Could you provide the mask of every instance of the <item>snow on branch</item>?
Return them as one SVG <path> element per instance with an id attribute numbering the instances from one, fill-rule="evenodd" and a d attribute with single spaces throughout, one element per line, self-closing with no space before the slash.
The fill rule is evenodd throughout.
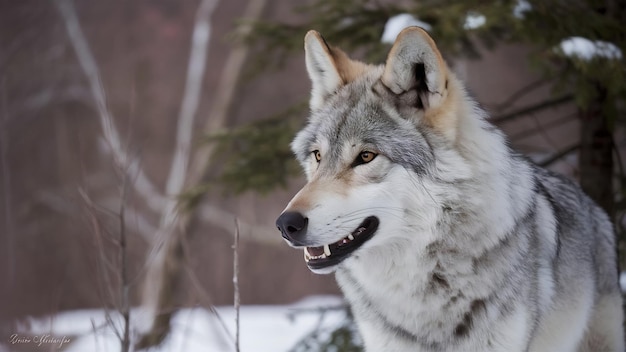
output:
<path id="1" fill-rule="evenodd" d="M 555 49 L 555 51 L 559 52 L 568 57 L 573 58 L 577 58 L 582 60 L 589 61 L 595 58 L 600 58 L 620 60 L 623 56 L 622 52 L 615 44 L 608 42 L 597 40 L 592 40 L 581 37 L 570 37 L 563 40 Z"/>
<path id="2" fill-rule="evenodd" d="M 517 1 L 513 9 L 513 16 L 516 18 L 520 19 L 524 19 L 525 15 L 525 13 L 530 12 L 532 9 L 532 5 L 526 0 L 517 0 Z"/>
<path id="3" fill-rule="evenodd" d="M 431 25 L 418 19 L 412 15 L 407 13 L 403 14 L 399 14 L 389 18 L 385 25 L 381 40 L 384 43 L 393 44 L 398 34 L 405 28 L 412 26 L 418 26 L 422 28 L 427 31 L 431 31 L 432 27 Z"/>
<path id="4" fill-rule="evenodd" d="M 479 28 L 485 25 L 486 21 L 486 17 L 483 15 L 479 13 L 475 12 L 471 12 L 467 14 L 463 27 L 466 30 L 471 30 Z"/>

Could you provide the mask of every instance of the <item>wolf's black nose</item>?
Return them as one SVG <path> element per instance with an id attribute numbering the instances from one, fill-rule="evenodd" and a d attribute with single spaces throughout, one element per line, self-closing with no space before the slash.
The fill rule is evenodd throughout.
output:
<path id="1" fill-rule="evenodd" d="M 282 232 L 282 237 L 289 241 L 294 242 L 299 242 L 299 237 L 305 234 L 306 232 L 308 222 L 308 218 L 305 218 L 302 213 L 296 212 L 283 212 L 278 218 L 276 222 L 276 226 Z"/>

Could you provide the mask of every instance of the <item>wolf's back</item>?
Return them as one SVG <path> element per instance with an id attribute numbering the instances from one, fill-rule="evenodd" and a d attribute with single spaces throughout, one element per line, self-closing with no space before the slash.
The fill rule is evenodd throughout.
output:
<path id="1" fill-rule="evenodd" d="M 535 345 L 537 350 L 543 350 L 551 345 L 552 336 L 559 336 L 559 329 L 570 333 L 578 331 L 584 335 L 579 347 L 578 351 L 623 351 L 624 347 L 622 326 L 623 316 L 621 305 L 622 299 L 619 285 L 614 228 L 607 214 L 574 183 L 562 176 L 541 168 L 535 168 L 538 196 L 547 198 L 553 206 L 556 229 L 557 251 L 552 259 L 554 290 L 551 307 L 541 318 Z"/>

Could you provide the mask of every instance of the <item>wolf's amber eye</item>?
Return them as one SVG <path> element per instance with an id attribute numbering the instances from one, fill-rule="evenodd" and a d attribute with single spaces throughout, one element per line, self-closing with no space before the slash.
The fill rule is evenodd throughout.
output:
<path id="1" fill-rule="evenodd" d="M 319 150 L 315 150 L 312 152 L 314 156 L 316 161 L 319 163 L 321 160 L 321 154 Z"/>
<path id="2" fill-rule="evenodd" d="M 359 157 L 361 162 L 364 163 L 368 163 L 372 161 L 377 155 L 378 154 L 368 151 L 364 151 L 360 153 Z"/>

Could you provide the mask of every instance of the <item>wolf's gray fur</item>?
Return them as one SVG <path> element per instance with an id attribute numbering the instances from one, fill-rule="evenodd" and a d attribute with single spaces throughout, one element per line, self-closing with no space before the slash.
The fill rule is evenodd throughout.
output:
<path id="1" fill-rule="evenodd" d="M 467 95 L 463 86 L 448 69 L 430 36 L 415 26 L 401 32 L 384 66 L 372 66 L 352 61 L 340 50 L 328 47 L 319 34 L 310 31 L 305 40 L 307 68 L 313 83 L 310 121 L 292 143 L 293 150 L 305 170 L 309 181 L 289 204 L 277 224 L 291 245 L 305 248 L 305 257 L 310 268 L 317 273 L 336 272 L 336 278 L 353 310 L 367 351 L 547 351 L 623 351 L 622 315 L 613 230 L 609 217 L 572 182 L 534 165 L 511 150 L 502 134 L 485 120 L 485 114 Z M 376 232 L 349 254 L 340 254 L 337 246 L 372 230 Z"/>

